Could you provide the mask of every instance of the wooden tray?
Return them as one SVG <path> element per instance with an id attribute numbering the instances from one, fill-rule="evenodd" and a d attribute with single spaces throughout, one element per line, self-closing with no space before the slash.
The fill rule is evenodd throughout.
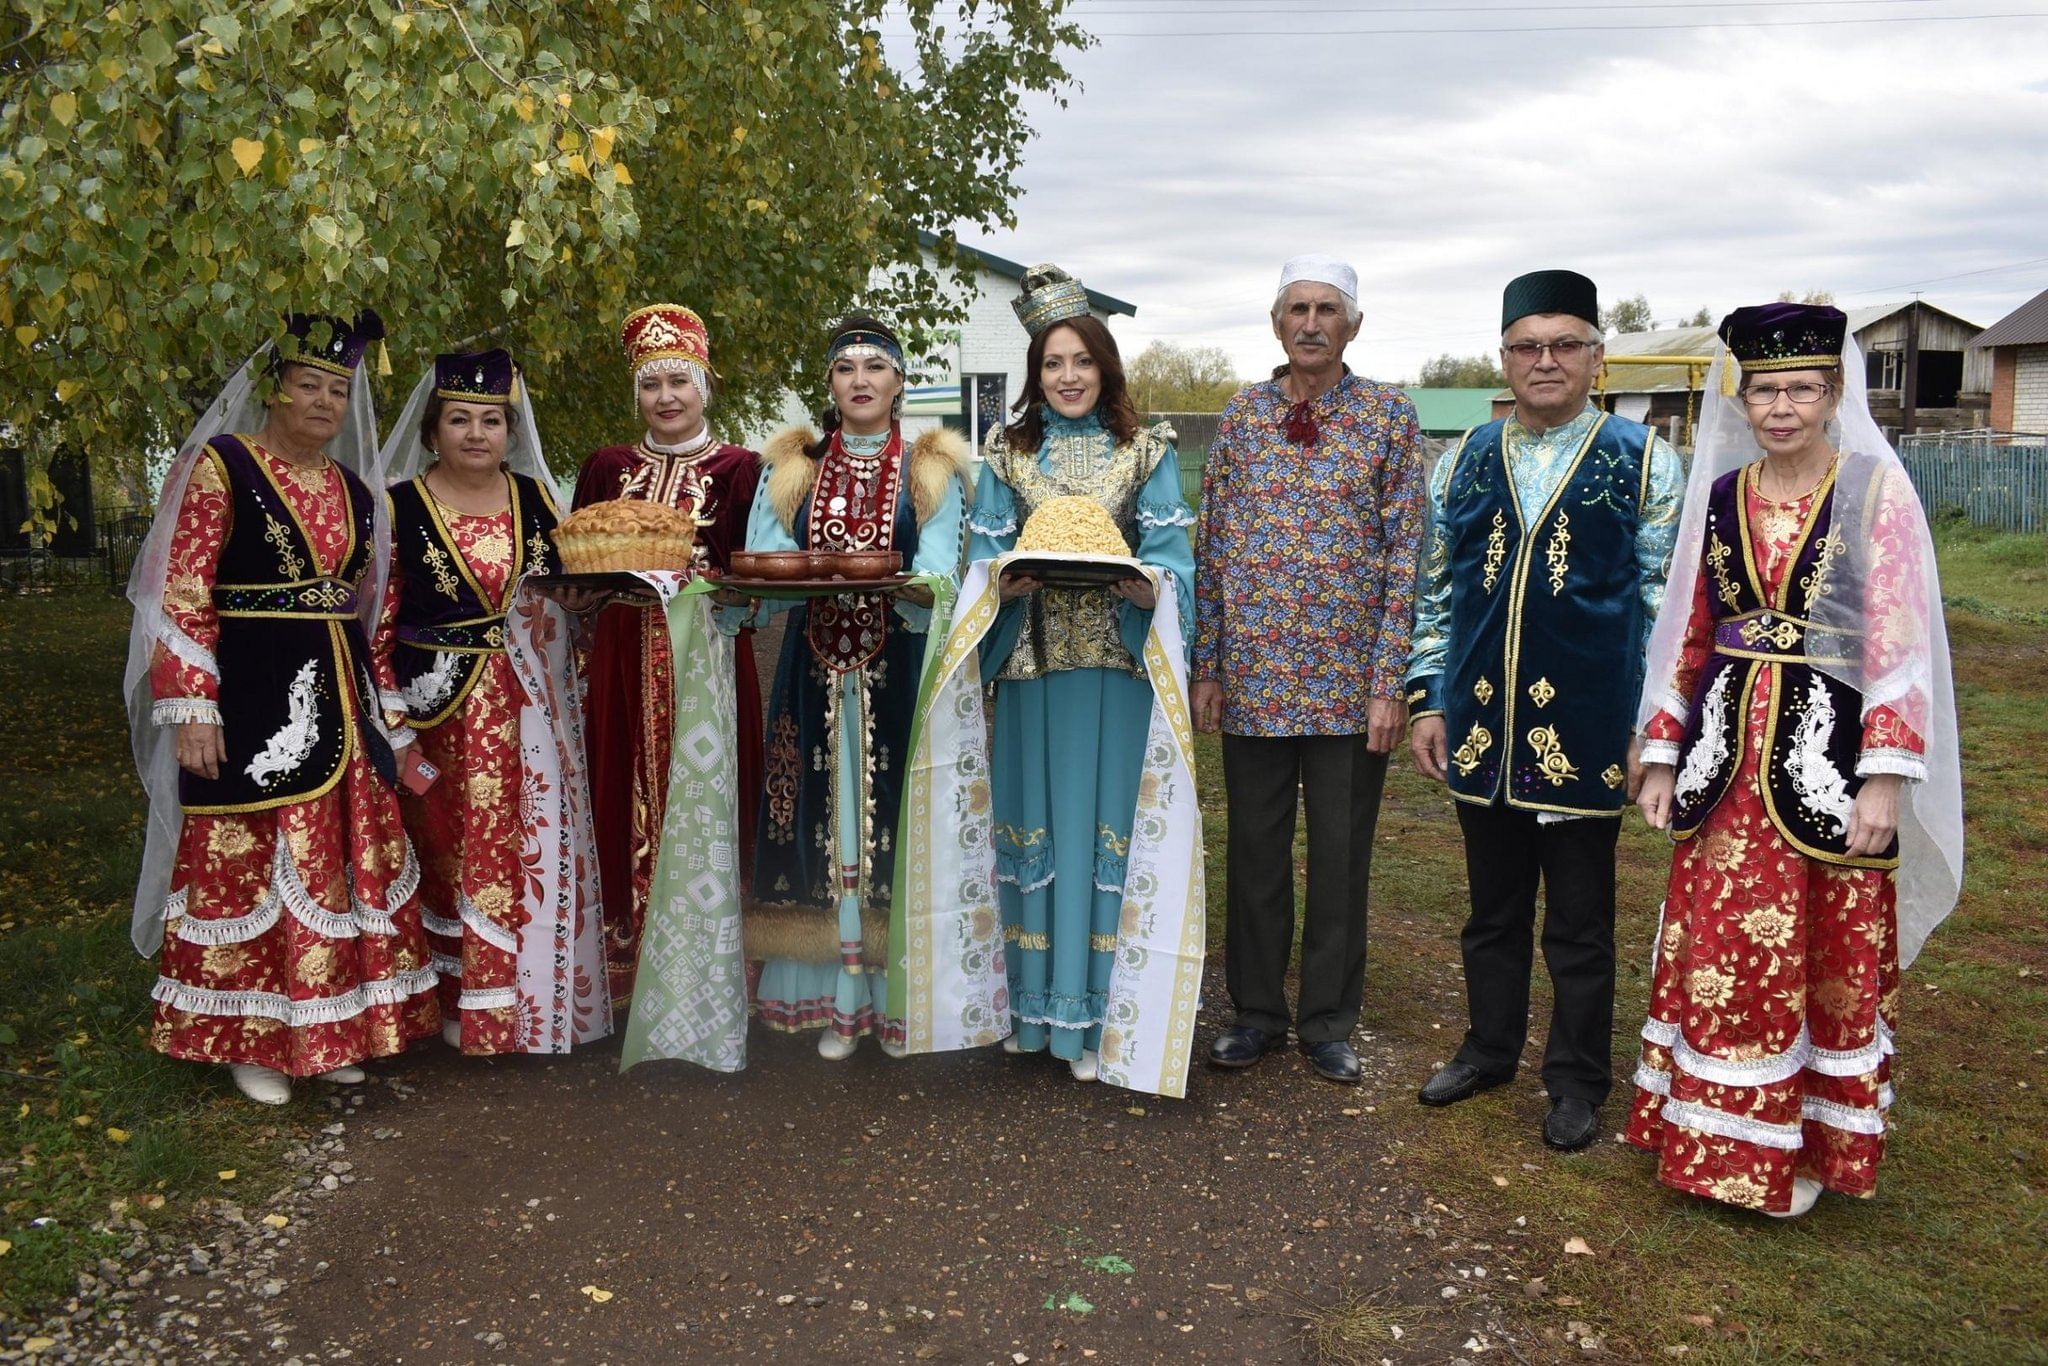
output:
<path id="1" fill-rule="evenodd" d="M 1102 556 L 1075 556 L 1041 555 L 1027 553 L 1005 558 L 1000 569 L 1003 574 L 1033 577 L 1048 585 L 1064 587 L 1100 587 L 1124 581 L 1138 581 L 1146 577 L 1136 559 Z"/>
<path id="2" fill-rule="evenodd" d="M 890 592 L 910 582 L 912 576 L 903 572 L 874 580 L 824 579 L 751 579 L 736 577 L 724 577 L 717 580 L 718 586 L 747 596 L 773 598 L 801 598 Z"/>

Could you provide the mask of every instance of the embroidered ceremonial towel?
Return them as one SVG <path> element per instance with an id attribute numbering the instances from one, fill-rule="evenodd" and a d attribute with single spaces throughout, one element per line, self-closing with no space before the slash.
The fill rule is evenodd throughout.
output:
<path id="1" fill-rule="evenodd" d="M 1014 553 L 970 565 L 934 677 L 928 666 L 899 833 L 909 846 L 898 866 L 897 904 L 907 938 L 902 979 L 908 1051 L 935 1052 L 995 1043 L 1011 1031 L 992 830 L 992 804 L 978 644 L 996 620 L 1000 571 Z M 1176 1098 L 1185 1096 L 1206 936 L 1202 826 L 1194 775 L 1192 726 L 1175 578 L 1151 566 L 1144 567 L 1158 599 L 1143 656 L 1154 699 L 1127 864 L 1116 954 L 1107 993 L 1099 1078 L 1129 1089 Z"/>

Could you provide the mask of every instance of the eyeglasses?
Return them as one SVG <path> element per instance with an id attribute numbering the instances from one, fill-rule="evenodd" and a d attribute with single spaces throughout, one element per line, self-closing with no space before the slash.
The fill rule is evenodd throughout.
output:
<path id="1" fill-rule="evenodd" d="M 1546 351 L 1562 364 L 1573 361 L 1590 348 L 1601 343 L 1573 338 L 1545 343 L 1526 341 L 1503 345 L 1502 349 L 1524 364 L 1533 364 Z"/>
<path id="2" fill-rule="evenodd" d="M 1745 386 L 1739 391 L 1743 402 L 1749 407 L 1767 407 L 1773 405 L 1780 394 L 1786 395 L 1794 404 L 1811 405 L 1821 401 L 1831 392 L 1832 385 L 1818 382 L 1802 381 L 1786 386 L 1777 386 L 1760 384 Z"/>

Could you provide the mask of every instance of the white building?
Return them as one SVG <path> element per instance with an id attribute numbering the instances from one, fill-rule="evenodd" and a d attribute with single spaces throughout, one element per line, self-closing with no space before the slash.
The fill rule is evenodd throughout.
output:
<path id="1" fill-rule="evenodd" d="M 912 383 L 905 396 L 903 428 L 907 437 L 943 424 L 966 434 L 977 453 L 986 432 L 1010 421 L 1009 408 L 1022 391 L 1028 338 L 1011 305 L 1019 295 L 1027 266 L 964 244 L 957 246 L 958 259 L 973 266 L 974 289 L 966 304 L 967 317 L 953 335 L 928 356 L 912 358 Z M 755 447 L 776 431 L 792 425 L 813 425 L 817 418 L 806 397 L 788 394 L 777 422 L 743 439 Z M 1135 316 L 1135 305 L 1090 288 L 1091 313 L 1105 321 L 1113 315 Z M 932 250 L 938 238 L 922 232 L 926 266 L 937 269 Z"/>

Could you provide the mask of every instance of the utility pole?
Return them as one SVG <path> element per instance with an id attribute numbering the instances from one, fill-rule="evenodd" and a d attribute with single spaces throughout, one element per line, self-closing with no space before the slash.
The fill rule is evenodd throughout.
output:
<path id="1" fill-rule="evenodd" d="M 1920 295 L 1916 292 L 1908 309 L 1906 328 L 1902 389 L 1901 436 L 1910 435 L 1915 431 L 1919 366 L 1919 328 L 1920 322 L 1919 303 Z"/>

